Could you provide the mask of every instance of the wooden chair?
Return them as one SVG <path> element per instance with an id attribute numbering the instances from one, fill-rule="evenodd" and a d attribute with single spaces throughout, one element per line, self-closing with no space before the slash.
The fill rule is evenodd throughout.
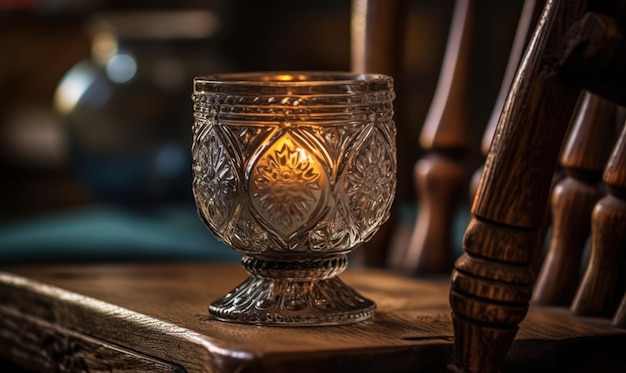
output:
<path id="1" fill-rule="evenodd" d="M 399 262 L 411 273 L 417 276 L 450 272 L 455 259 L 451 242 L 453 220 L 470 181 L 469 191 L 470 199 L 474 196 L 482 168 L 475 172 L 471 180 L 465 159 L 470 153 L 470 133 L 476 130 L 468 119 L 468 103 L 472 94 L 468 81 L 472 72 L 469 65 L 474 32 L 475 5 L 473 1 L 458 1 L 453 18 L 445 57 L 440 75 L 440 80 L 421 134 L 420 143 L 428 154 L 416 164 L 415 173 L 419 213 L 415 228 L 405 256 Z M 523 5 L 499 93 L 482 139 L 481 150 L 485 156 L 488 152 L 498 119 L 522 54 L 545 1 L 526 0 Z"/>
<path id="2" fill-rule="evenodd" d="M 451 281 L 450 301 L 455 327 L 456 360 L 465 370 L 478 372 L 497 371 L 528 309 L 534 278 L 530 265 L 545 218 L 545 211 L 559 154 L 582 87 L 623 101 L 623 73 L 617 72 L 614 82 L 607 79 L 607 70 L 615 72 L 614 64 L 623 62 L 623 41 L 618 27 L 619 4 L 604 4 L 599 8 L 591 8 L 583 1 L 548 1 L 545 7 L 530 44 L 526 51 L 502 112 L 472 208 L 473 218 L 465 234 L 464 245 L 465 254 L 456 262 Z M 597 203 L 592 218 L 592 250 L 590 264 L 572 305 L 572 311 L 587 314 L 612 314 L 615 310 L 614 293 L 621 290 L 617 281 L 626 242 L 626 207 L 623 190 L 626 185 L 625 161 L 626 144 L 620 139 L 605 169 L 604 179 L 609 195 Z M 573 131 L 572 142 L 581 142 L 581 134 Z M 608 15 L 589 12 L 597 10 L 606 11 Z M 568 161 L 572 156 L 566 151 L 563 158 Z M 587 78 L 586 73 L 592 73 L 593 79 Z"/>
<path id="3" fill-rule="evenodd" d="M 499 369 L 527 312 L 535 283 L 535 268 L 532 264 L 542 246 L 549 216 L 554 223 L 549 252 L 535 289 L 534 302 L 539 305 L 568 305 L 575 314 L 611 316 L 615 327 L 625 327 L 626 297 L 617 305 L 624 288 L 624 265 L 626 254 L 626 132 L 622 132 L 615 148 L 616 130 L 624 123 L 616 118 L 616 105 L 606 99 L 622 104 L 626 102 L 625 44 L 619 27 L 624 25 L 624 1 L 603 1 L 595 2 L 551 0 L 544 2 L 526 1 L 499 98 L 494 109 L 494 120 L 484 133 L 483 149 L 490 149 L 476 189 L 471 221 L 464 236 L 464 254 L 455 262 L 451 277 L 450 306 L 453 314 L 456 362 L 460 369 L 470 372 L 491 372 Z M 459 166 L 458 155 L 467 151 L 466 128 L 461 117 L 467 74 L 466 57 L 471 26 L 472 1 L 458 0 L 440 82 L 422 134 L 421 145 L 430 152 L 416 167 L 417 184 L 429 186 L 419 189 L 421 214 L 415 233 L 405 253 L 396 256 L 396 261 L 414 274 L 449 271 L 452 260 L 449 247 L 451 214 L 456 207 L 455 197 L 466 181 L 465 170 Z M 587 236 L 589 220 L 591 224 L 591 247 L 590 262 L 582 282 L 577 286 L 578 270 L 583 246 Z M 553 188 L 559 155 L 566 176 Z M 518 57 L 526 41 L 528 45 L 518 66 Z M 552 193 L 552 214 L 545 208 Z M 597 185 L 604 170 L 604 188 Z M 377 29 L 373 22 L 364 28 Z M 535 30 L 529 40 L 527 30 Z M 609 194 L 602 198 L 605 186 Z"/>
<path id="4" fill-rule="evenodd" d="M 476 3 L 471 1 L 458 1 L 452 17 L 448 41 L 436 90 L 421 133 L 419 144 L 426 155 L 415 164 L 414 171 L 415 187 L 418 200 L 418 218 L 411 232 L 394 222 L 398 231 L 391 245 L 384 245 L 390 240 L 389 236 L 371 245 L 365 253 L 376 260 L 368 260 L 367 264 L 388 262 L 389 266 L 417 276 L 447 274 L 451 271 L 456 255 L 451 240 L 454 221 L 464 197 L 470 175 L 467 159 L 474 153 L 471 139 L 479 129 L 472 125 L 469 114 L 471 67 L 472 44 L 477 44 L 475 33 Z M 406 37 L 397 37 L 406 21 L 407 2 L 391 2 L 359 0 L 354 2 L 353 27 L 353 69 L 357 71 L 378 71 L 398 77 L 397 82 L 402 90 L 404 74 L 398 61 L 402 59 L 402 43 Z M 522 53 L 545 1 L 527 0 L 524 4 L 497 100 L 483 137 L 482 150 L 486 156 L 496 124 Z M 416 148 L 406 142 L 413 140 L 407 127 L 415 127 L 415 123 L 408 123 L 406 117 L 401 115 L 397 120 L 399 135 L 399 199 L 405 196 L 402 186 L 406 181 L 406 148 Z M 408 104 L 401 93 L 395 106 L 402 112 Z M 474 194 L 481 169 L 476 172 L 470 190 L 471 199 Z M 389 246 L 388 252 L 379 249 Z"/>

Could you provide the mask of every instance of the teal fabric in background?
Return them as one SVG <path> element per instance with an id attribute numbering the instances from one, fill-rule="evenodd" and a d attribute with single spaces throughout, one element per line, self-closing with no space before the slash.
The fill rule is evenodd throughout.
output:
<path id="1" fill-rule="evenodd" d="M 76 210 L 4 225 L 0 227 L 0 263 L 25 263 L 80 262 L 160 261 L 178 260 L 239 261 L 241 255 L 229 249 L 222 243 L 215 239 L 199 218 L 194 207 L 184 206 L 162 208 L 142 213 L 114 207 L 97 207 Z"/>
<path id="2" fill-rule="evenodd" d="M 228 248 L 221 242 L 217 240 L 198 217 L 195 206 L 184 205 L 164 207 L 142 212 L 107 206 L 80 209 L 16 222 L 0 226 L 0 264 L 31 263 L 146 262 L 169 261 L 199 261 L 238 262 L 242 255 Z M 463 234 L 469 220 L 468 208 L 462 207 L 455 220 L 453 228 L 454 235 L 452 244 L 456 255 L 460 255 Z M 415 208 L 411 206 L 402 206 L 400 215 L 404 224 L 412 224 L 416 218 Z"/>

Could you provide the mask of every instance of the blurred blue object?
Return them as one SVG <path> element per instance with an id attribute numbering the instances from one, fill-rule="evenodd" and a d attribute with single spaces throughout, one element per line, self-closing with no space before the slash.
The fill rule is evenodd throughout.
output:
<path id="1" fill-rule="evenodd" d="M 69 162 L 78 179 L 95 200 L 130 207 L 142 207 L 181 201 L 191 202 L 191 126 L 193 119 L 191 92 L 191 83 L 194 76 L 225 71 L 229 66 L 218 51 L 214 40 L 219 28 L 219 18 L 214 12 L 198 10 L 125 12 L 96 15 L 88 24 L 92 41 L 92 54 L 90 58 L 79 62 L 70 69 L 59 83 L 54 98 L 54 104 L 63 121 L 69 149 Z"/>
<path id="2" fill-rule="evenodd" d="M 112 262 L 153 261 L 239 261 L 242 255 L 229 249 L 222 243 L 216 240 L 197 215 L 195 206 L 162 207 L 144 213 L 113 207 L 102 207 L 88 208 L 9 224 L 0 227 L 0 264 L 25 263 Z"/>

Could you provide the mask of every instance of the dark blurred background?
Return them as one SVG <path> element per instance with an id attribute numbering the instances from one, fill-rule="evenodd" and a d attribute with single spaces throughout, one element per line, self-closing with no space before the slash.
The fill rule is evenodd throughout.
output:
<path id="1" fill-rule="evenodd" d="M 199 75 L 237 71 L 280 70 L 350 70 L 350 0 L 285 1 L 209 0 L 162 1 L 0 0 L 0 264 L 15 262 L 188 259 L 230 260 L 239 257 L 216 242 L 195 215 L 190 173 L 191 77 Z M 409 19 L 403 77 L 396 82 L 396 90 L 410 106 L 396 108 L 399 122 L 416 144 L 406 155 L 411 166 L 421 155 L 417 140 L 436 85 L 454 4 L 453 0 L 414 0 L 406 11 Z M 498 91 L 522 0 L 502 2 L 481 1 L 476 5 L 478 30 L 472 60 L 471 101 L 468 113 L 475 129 L 472 140 L 476 145 L 470 164 L 479 165 L 479 141 Z M 411 168 L 398 170 L 405 176 L 397 203 L 414 206 Z"/>

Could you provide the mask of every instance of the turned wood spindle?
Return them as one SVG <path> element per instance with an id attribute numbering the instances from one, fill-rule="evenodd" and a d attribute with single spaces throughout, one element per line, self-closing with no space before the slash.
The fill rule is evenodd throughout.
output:
<path id="1" fill-rule="evenodd" d="M 576 314 L 592 316 L 610 316 L 616 309 L 619 298 L 624 292 L 619 281 L 620 271 L 626 258 L 626 126 L 624 126 L 618 141 L 611 155 L 603 175 L 603 179 L 609 193 L 594 206 L 592 218 L 592 232 L 591 253 L 588 266 L 582 281 L 574 299 L 571 309 Z"/>
<path id="2" fill-rule="evenodd" d="M 501 115 L 479 184 L 472 208 L 473 218 L 468 227 L 464 239 L 464 254 L 457 260 L 451 279 L 450 302 L 453 313 L 456 363 L 467 372 L 498 372 L 520 324 L 527 313 L 534 277 L 529 265 L 544 218 L 550 189 L 559 154 L 580 90 L 574 86 L 562 84 L 559 80 L 556 60 L 560 51 L 562 38 L 570 27 L 581 17 L 586 5 L 585 1 L 548 0 L 546 4 L 514 80 Z"/>
<path id="3" fill-rule="evenodd" d="M 586 92 L 578 109 L 577 115 L 562 154 L 560 163 L 567 176 L 557 184 L 553 190 L 551 199 L 552 217 L 552 235 L 547 255 L 534 288 L 533 302 L 545 305 L 569 306 L 578 287 L 582 254 L 591 228 L 591 216 L 595 203 L 604 196 L 604 190 L 601 184 L 602 173 L 615 142 L 616 135 L 615 128 L 617 108 L 615 104 L 591 93 Z"/>
<path id="4" fill-rule="evenodd" d="M 398 262 L 391 265 L 413 274 L 448 274 L 452 268 L 454 260 L 451 244 L 453 220 L 468 178 L 463 159 L 470 147 L 470 138 L 467 107 L 468 95 L 469 59 L 473 29 L 475 0 L 458 0 L 455 5 L 442 66 L 436 90 L 420 136 L 420 144 L 427 153 L 425 157 L 417 162 L 414 169 L 414 174 L 418 200 L 418 217 L 405 255 L 397 255 Z"/>

